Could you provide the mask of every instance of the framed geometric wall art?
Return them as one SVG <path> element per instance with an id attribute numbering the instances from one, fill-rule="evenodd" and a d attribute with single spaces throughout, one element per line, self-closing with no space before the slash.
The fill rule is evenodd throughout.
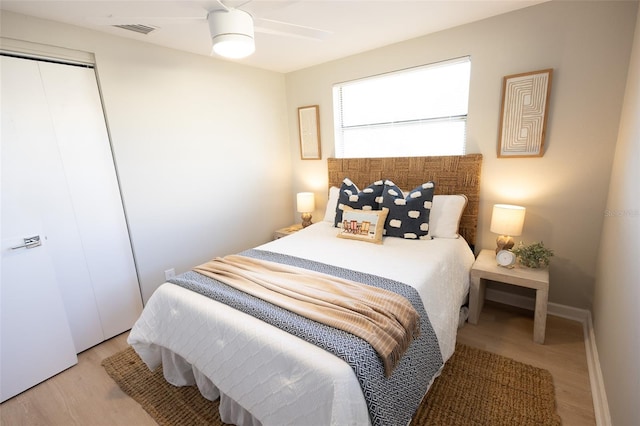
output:
<path id="1" fill-rule="evenodd" d="M 503 92 L 497 157 L 505 158 L 538 157 L 543 155 L 552 77 L 553 69 L 546 69 L 538 71 L 505 76 L 503 80 Z"/>
<path id="2" fill-rule="evenodd" d="M 317 104 L 312 106 L 298 107 L 298 117 L 301 160 L 316 159 L 321 159 L 320 137 L 319 122 L 319 108 Z"/>

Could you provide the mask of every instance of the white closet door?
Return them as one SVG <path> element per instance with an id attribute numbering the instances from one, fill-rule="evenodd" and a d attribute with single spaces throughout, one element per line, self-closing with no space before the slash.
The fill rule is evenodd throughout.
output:
<path id="1" fill-rule="evenodd" d="M 34 185 L 26 186 L 11 174 L 3 175 L 3 199 L 6 185 L 17 187 L 24 197 L 36 201 L 24 207 L 24 214 L 38 216 L 55 273 L 77 353 L 131 328 L 142 309 L 142 302 L 103 112 L 94 70 L 90 68 L 2 56 L 2 144 L 12 145 L 16 152 L 2 157 L 3 163 L 18 164 L 21 173 L 29 175 Z M 43 125 L 39 122 L 46 122 L 48 133 L 34 134 L 33 129 Z M 37 90 L 40 94 L 37 99 L 26 95 Z M 5 125 L 15 128 L 13 132 L 4 132 Z M 32 114 L 36 109 L 43 112 L 41 117 Z M 2 234 L 10 230 L 3 224 Z"/>
<path id="2" fill-rule="evenodd" d="M 1 242 L 2 264 L 0 288 L 0 400 L 4 401 L 55 374 L 75 364 L 77 360 L 74 345 L 58 283 L 51 247 L 46 239 L 50 221 L 42 214 L 43 209 L 54 208 L 53 215 L 65 210 L 71 211 L 64 173 L 58 158 L 54 132 L 36 63 L 2 56 L 1 69 L 2 112 L 1 143 Z M 43 245 L 32 248 L 11 249 L 24 244 L 24 237 L 40 236 Z M 44 181 L 39 177 L 43 175 L 48 178 Z"/>
<path id="3" fill-rule="evenodd" d="M 102 334 L 98 342 L 130 329 L 142 311 L 142 302 L 128 233 L 100 98 L 93 69 L 49 63 L 40 63 L 40 71 L 56 133 L 60 155 L 66 172 L 67 181 L 86 264 L 89 273 L 102 328 Z M 83 309 L 75 313 L 76 303 L 66 304 L 72 326 L 84 316 Z M 73 290 L 63 292 L 73 298 Z M 91 345 L 76 348 L 82 350 Z"/>

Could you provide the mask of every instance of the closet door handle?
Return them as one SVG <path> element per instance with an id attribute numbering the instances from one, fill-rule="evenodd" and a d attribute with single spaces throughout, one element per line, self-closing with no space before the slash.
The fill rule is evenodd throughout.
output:
<path id="1" fill-rule="evenodd" d="M 42 245 L 42 243 L 39 235 L 36 236 L 30 237 L 29 237 L 22 239 L 24 240 L 24 244 L 19 246 L 11 247 L 12 251 L 13 250 L 24 248 L 29 249 L 37 247 Z"/>

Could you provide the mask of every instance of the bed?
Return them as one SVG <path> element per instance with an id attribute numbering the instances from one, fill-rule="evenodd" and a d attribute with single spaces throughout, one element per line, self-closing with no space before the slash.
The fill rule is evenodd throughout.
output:
<path id="1" fill-rule="evenodd" d="M 398 373 L 384 379 L 367 377 L 366 370 L 358 366 L 363 361 L 347 359 L 299 337 L 238 309 L 235 304 L 213 299 L 177 284 L 202 276 L 194 272 L 183 273 L 172 283 L 164 283 L 152 295 L 127 340 L 149 368 L 154 369 L 161 365 L 167 381 L 177 386 L 196 384 L 205 397 L 212 400 L 220 398 L 220 412 L 223 422 L 241 425 L 331 425 L 407 424 L 411 415 L 446 361 L 453 354 L 461 307 L 466 302 L 469 285 L 469 271 L 474 259 L 472 249 L 475 239 L 479 199 L 479 184 L 482 156 L 475 154 L 462 156 L 368 159 L 327 159 L 329 188 L 340 188 L 346 176 L 360 189 L 375 181 L 390 180 L 400 188 L 411 189 L 429 181 L 435 182 L 435 195 L 431 212 L 437 228 L 432 227 L 428 238 L 415 240 L 387 237 L 379 244 L 336 237 L 340 230 L 334 226 L 335 199 L 330 197 L 325 217 L 303 230 L 240 253 L 247 256 L 266 256 L 267 260 L 302 262 L 304 268 L 325 268 L 358 277 L 375 277 L 381 280 L 406 284 L 417 294 L 426 312 L 428 326 L 412 344 L 396 368 L 419 382 L 419 390 L 400 382 L 390 395 L 382 396 L 410 413 L 388 418 L 377 416 L 377 396 L 368 385 L 369 380 L 376 386 L 386 386 Z M 440 364 L 422 368 L 413 349 L 426 333 L 428 329 L 435 336 Z M 465 202 L 460 215 L 452 221 L 442 203 L 446 195 L 464 196 Z M 443 230 L 455 223 L 455 232 Z M 426 376 L 422 370 L 434 370 Z"/>

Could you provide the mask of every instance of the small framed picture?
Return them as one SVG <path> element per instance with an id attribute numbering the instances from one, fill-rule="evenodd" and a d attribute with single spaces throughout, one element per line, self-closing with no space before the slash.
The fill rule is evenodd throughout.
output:
<path id="1" fill-rule="evenodd" d="M 498 149 L 498 157 L 505 158 L 532 157 L 543 156 L 552 76 L 552 69 L 536 71 L 506 76 L 503 79 L 503 87 Z"/>
<path id="2" fill-rule="evenodd" d="M 317 104 L 312 106 L 298 107 L 299 136 L 300 140 L 300 151 L 302 160 L 308 160 L 321 159 L 320 131 L 319 128 L 319 108 Z"/>

